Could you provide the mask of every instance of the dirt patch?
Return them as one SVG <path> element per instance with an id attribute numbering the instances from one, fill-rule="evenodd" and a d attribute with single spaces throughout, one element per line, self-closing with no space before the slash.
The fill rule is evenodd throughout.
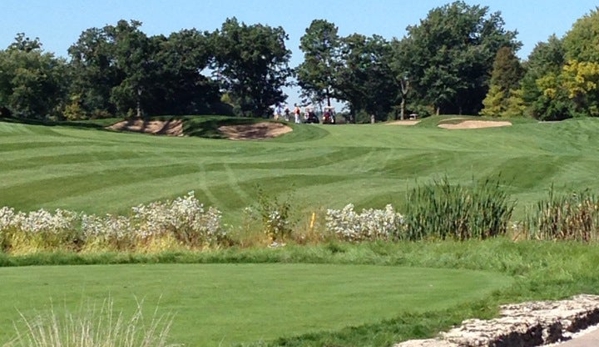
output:
<path id="1" fill-rule="evenodd" d="M 183 122 L 179 120 L 160 121 L 158 120 L 148 121 L 140 119 L 133 119 L 120 122 L 108 127 L 106 129 L 121 131 L 127 131 L 145 133 L 160 135 L 183 136 Z"/>
<path id="2" fill-rule="evenodd" d="M 397 125 L 410 126 L 418 124 L 421 121 L 419 120 L 397 120 L 399 121 L 394 121 L 387 124 L 392 125 Z"/>
<path id="3" fill-rule="evenodd" d="M 217 129 L 231 140 L 251 140 L 273 138 L 287 133 L 292 131 L 292 128 L 281 123 L 265 122 L 260 123 L 240 125 L 221 126 Z"/>
<path id="4" fill-rule="evenodd" d="M 437 126 L 446 129 L 474 129 L 494 127 L 499 127 L 510 126 L 513 124 L 508 121 L 490 121 L 470 120 L 466 120 L 468 121 L 463 121 L 455 124 L 449 123 L 440 124 Z"/>

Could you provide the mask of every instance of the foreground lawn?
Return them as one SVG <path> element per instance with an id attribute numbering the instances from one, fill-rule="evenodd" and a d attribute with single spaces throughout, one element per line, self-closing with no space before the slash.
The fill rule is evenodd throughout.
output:
<path id="1" fill-rule="evenodd" d="M 487 272 L 466 270 L 451 270 L 382 266 L 355 265 L 275 264 L 138 264 L 132 265 L 41 266 L 6 268 L 0 268 L 0 342 L 9 340 L 12 330 L 12 321 L 19 318 L 17 310 L 26 315 L 53 305 L 58 312 L 65 307 L 75 310 L 88 299 L 98 304 L 110 296 L 115 302 L 115 308 L 130 313 L 134 311 L 137 299 L 144 301 L 144 307 L 149 315 L 158 306 L 159 312 L 176 314 L 170 340 L 190 346 L 227 346 L 233 343 L 248 342 L 329 330 L 337 331 L 347 326 L 376 323 L 383 319 L 393 318 L 406 311 L 420 313 L 445 309 L 485 297 L 493 291 L 508 286 L 512 281 L 509 276 Z"/>
<path id="2" fill-rule="evenodd" d="M 26 210 L 64 208 L 91 213 L 124 212 L 136 204 L 183 195 L 193 189 L 199 199 L 222 210 L 226 221 L 239 225 L 242 208 L 255 203 L 258 185 L 268 194 L 283 197 L 291 195 L 295 211 L 304 215 L 323 207 L 339 208 L 353 202 L 358 207 L 381 207 L 388 203 L 402 204 L 406 190 L 420 183 L 445 176 L 452 182 L 468 184 L 473 180 L 501 176 L 510 195 L 517 200 L 516 217 L 521 217 L 527 205 L 545 197 L 552 184 L 558 192 L 588 188 L 599 189 L 596 173 L 599 165 L 596 149 L 599 145 L 599 119 L 585 119 L 546 124 L 521 122 L 510 127 L 469 130 L 446 130 L 435 127 L 435 118 L 413 127 L 382 125 L 294 125 L 294 132 L 277 139 L 250 142 L 190 137 L 171 138 L 136 134 L 111 133 L 96 129 L 0 123 L 0 204 Z"/>

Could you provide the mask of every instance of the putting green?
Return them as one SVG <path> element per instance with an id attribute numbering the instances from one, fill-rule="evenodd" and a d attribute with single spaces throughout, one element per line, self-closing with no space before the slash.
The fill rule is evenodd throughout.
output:
<path id="1" fill-rule="evenodd" d="M 158 305 L 159 313 L 175 313 L 171 337 L 172 342 L 183 343 L 187 346 L 227 346 L 233 343 L 264 340 L 322 330 L 334 330 L 397 316 L 403 311 L 427 311 L 447 308 L 459 303 L 483 297 L 492 291 L 510 284 L 512 278 L 498 274 L 478 271 L 355 265 L 273 264 L 154 264 L 148 265 L 35 266 L 31 267 L 0 268 L 0 345 L 12 336 L 14 320 L 19 318 L 19 311 L 27 315 L 52 307 L 76 309 L 89 299 L 98 303 L 107 298 L 112 298 L 117 310 L 132 313 L 136 306 L 136 299 L 144 299 L 144 309 L 151 313 Z"/>

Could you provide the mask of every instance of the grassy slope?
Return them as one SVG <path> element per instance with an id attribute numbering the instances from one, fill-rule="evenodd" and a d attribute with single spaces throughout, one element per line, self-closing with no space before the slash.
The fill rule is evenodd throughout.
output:
<path id="1" fill-rule="evenodd" d="M 282 195 L 293 191 L 293 202 L 297 209 L 307 212 L 322 207 L 340 207 L 352 201 L 359 207 L 380 207 L 387 203 L 401 204 L 406 189 L 420 182 L 446 175 L 453 181 L 467 182 L 501 174 L 509 191 L 519 202 L 517 214 L 522 215 L 525 205 L 542 197 L 552 183 L 559 190 L 599 187 L 595 176 L 599 163 L 595 150 L 599 143 L 599 120 L 590 119 L 544 124 L 523 122 L 507 128 L 471 130 L 445 130 L 434 127 L 435 118 L 414 127 L 381 125 L 295 126 L 295 132 L 278 139 L 247 142 L 193 138 L 172 138 L 133 134 L 124 134 L 57 126 L 49 127 L 8 123 L 0 123 L 0 204 L 26 210 L 58 207 L 97 213 L 126 211 L 132 205 L 158 199 L 177 196 L 194 189 L 200 199 L 223 210 L 228 221 L 238 221 L 239 210 L 255 202 L 256 185 L 260 184 L 268 193 Z"/>
<path id="2" fill-rule="evenodd" d="M 171 312 L 176 314 L 171 335 L 172 340 L 190 346 L 226 346 L 236 342 L 248 342 L 316 331 L 339 330 L 348 325 L 358 325 L 395 317 L 402 311 L 422 312 L 444 309 L 472 300 L 481 299 L 491 292 L 512 282 L 508 276 L 484 272 L 360 265 L 270 264 L 195 264 L 152 264 L 144 266 L 135 265 L 89 266 L 60 266 L 9 268 L 0 268 L 1 285 L 0 298 L 0 341 L 7 341 L 12 335 L 12 321 L 19 318 L 18 310 L 26 316 L 51 304 L 59 311 L 65 308 L 76 310 L 87 298 L 98 304 L 108 297 L 113 299 L 117 308 L 129 314 L 135 310 L 136 298 L 143 299 L 148 315 L 157 307 L 163 313 Z"/>
<path id="3" fill-rule="evenodd" d="M 430 337 L 468 318 L 490 318 L 497 313 L 498 304 L 544 299 L 556 299 L 582 293 L 599 294 L 599 276 L 596 265 L 599 261 L 599 245 L 562 242 L 513 242 L 502 238 L 493 240 L 460 242 L 431 242 L 340 244 L 326 244 L 315 246 L 291 246 L 275 249 L 227 249 L 209 252 L 146 254 L 39 254 L 15 257 L 0 254 L 0 267 L 37 265 L 96 264 L 138 264 L 136 269 L 152 270 L 154 265 L 141 266 L 140 264 L 171 263 L 184 264 L 214 264 L 218 263 L 255 264 L 261 263 L 267 273 L 271 263 L 298 264 L 319 264 L 386 265 L 373 271 L 390 271 L 394 276 L 372 279 L 374 285 L 396 280 L 395 275 L 402 274 L 402 283 L 418 284 L 418 280 L 407 280 L 410 276 L 405 266 L 423 268 L 482 270 L 513 276 L 513 285 L 492 293 L 479 300 L 472 294 L 467 303 L 455 305 L 446 309 L 441 308 L 433 309 L 434 303 L 427 302 L 427 312 L 418 311 L 417 304 L 404 310 L 399 302 L 390 295 L 376 292 L 372 286 L 367 289 L 369 295 L 392 298 L 381 313 L 397 308 L 399 312 L 393 318 L 369 324 L 350 325 L 339 330 L 323 331 L 278 339 L 270 344 L 250 344 L 257 347 L 275 346 L 298 347 L 364 346 L 381 347 L 409 339 Z M 60 292 L 54 299 L 57 304 L 63 296 L 77 303 L 84 294 L 95 292 L 101 299 L 112 280 L 117 287 L 120 283 L 119 267 L 105 267 L 101 271 L 111 271 L 110 281 L 90 281 L 84 292 L 79 284 L 69 287 L 65 285 L 56 286 L 50 279 L 38 286 L 31 286 L 25 283 L 15 289 L 20 296 L 24 294 L 23 287 L 34 289 L 26 292 L 43 306 L 48 303 L 48 292 Z M 10 274 L 22 278 L 21 273 L 44 272 L 48 269 L 57 275 L 73 273 L 72 267 L 54 268 L 23 267 L 16 269 L 0 269 L 1 274 Z M 21 304 L 13 306 L 14 290 L 0 290 L 0 294 L 8 297 L 0 302 L 14 314 L 14 308 L 24 308 Z M 115 292 L 126 293 L 116 307 L 132 305 L 131 298 L 125 291 L 134 289 L 129 283 L 129 288 L 117 288 Z M 157 289 L 148 289 L 153 293 L 145 307 L 152 310 L 157 293 Z M 311 288 L 324 288 L 329 282 L 319 279 Z M 277 307 L 265 302 L 264 309 L 275 314 Z M 176 320 L 174 328 L 187 323 Z M 29 283 L 37 281 L 29 277 L 22 279 Z M 80 271 L 77 276 L 84 277 L 88 271 Z M 189 276 L 184 280 L 193 284 L 193 277 Z M 161 309 L 168 311 L 169 305 L 160 305 Z M 271 275 L 266 274 L 255 277 L 264 279 Z M 96 267 L 89 267 L 91 275 Z M 319 310 L 318 305 L 312 305 L 315 310 Z M 342 270 L 352 272 L 349 267 Z M 433 274 L 425 270 L 422 274 Z M 156 288 L 152 283 L 148 288 Z"/>

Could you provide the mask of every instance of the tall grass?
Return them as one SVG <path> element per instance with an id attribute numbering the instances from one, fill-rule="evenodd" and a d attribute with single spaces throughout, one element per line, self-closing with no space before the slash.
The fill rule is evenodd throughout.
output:
<path id="1" fill-rule="evenodd" d="M 435 239 L 451 239 L 455 240 L 480 239 L 485 239 L 505 234 L 515 205 L 501 186 L 499 180 L 486 180 L 481 183 L 476 183 L 472 186 L 452 185 L 446 177 L 429 184 L 419 186 L 408 192 L 404 221 L 405 227 L 405 232 L 399 234 L 400 238 L 404 238 L 408 240 Z"/>
<path id="2" fill-rule="evenodd" d="M 571 240 L 587 242 L 599 239 L 599 198 L 588 190 L 567 194 L 556 194 L 552 187 L 550 190 L 547 198 L 539 201 L 527 214 L 527 218 L 523 224 L 523 230 L 530 238 L 548 240 Z"/>
<path id="3" fill-rule="evenodd" d="M 95 305 L 90 303 L 81 306 L 78 312 L 73 313 L 66 310 L 61 314 L 53 306 L 50 312 L 42 312 L 29 316 L 21 313 L 22 321 L 14 324 L 16 338 L 2 347 L 160 347 L 177 346 L 172 344 L 168 344 L 167 340 L 173 319 L 171 315 L 159 315 L 155 310 L 150 321 L 146 321 L 142 308 L 142 302 L 138 302 L 137 310 L 129 317 L 122 312 L 114 314 L 114 303 L 112 299 L 105 299 L 99 308 Z"/>

